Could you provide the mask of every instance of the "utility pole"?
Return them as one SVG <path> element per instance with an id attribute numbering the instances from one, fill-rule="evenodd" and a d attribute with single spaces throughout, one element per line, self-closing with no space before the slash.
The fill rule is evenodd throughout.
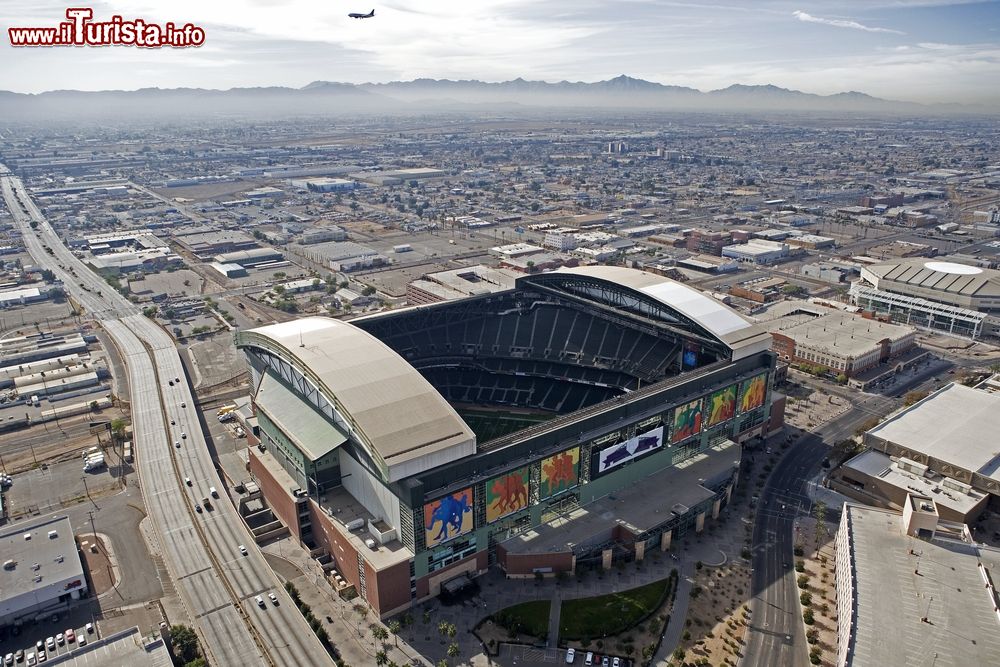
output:
<path id="1" fill-rule="evenodd" d="M 88 511 L 89 518 L 92 526 L 92 531 L 94 535 L 96 541 L 96 534 L 97 536 L 96 529 L 94 519 L 94 512 L 92 511 Z"/>
<path id="2" fill-rule="evenodd" d="M 99 509 L 99 507 L 90 495 L 89 492 L 89 488 L 87 484 L 87 478 L 86 473 L 80 478 L 83 480 L 85 488 L 85 492 L 88 498 L 93 504 L 95 508 Z M 93 524 L 93 517 L 91 512 L 91 520 Z"/>

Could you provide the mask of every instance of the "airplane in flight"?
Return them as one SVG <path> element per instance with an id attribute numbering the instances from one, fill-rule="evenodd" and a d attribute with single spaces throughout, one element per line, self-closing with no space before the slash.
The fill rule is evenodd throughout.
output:
<path id="1" fill-rule="evenodd" d="M 372 18 L 375 14 L 374 8 L 370 13 L 366 14 L 354 12 L 348 14 L 349 18 L 361 19 Z"/>

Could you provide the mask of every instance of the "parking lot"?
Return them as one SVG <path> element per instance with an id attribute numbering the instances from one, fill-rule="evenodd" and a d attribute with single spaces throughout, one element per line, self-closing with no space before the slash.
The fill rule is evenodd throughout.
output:
<path id="1" fill-rule="evenodd" d="M 11 629 L 6 629 L 6 635 L 0 645 L 0 649 L 3 653 L 3 665 L 28 665 L 46 661 L 58 656 L 66 655 L 99 638 L 99 631 L 96 623 L 92 622 L 83 609 L 53 617 L 29 626 L 22 626 L 18 635 L 13 635 Z M 68 629 L 73 631 L 73 640 L 69 641 Z M 40 660 L 42 653 L 46 657 Z"/>

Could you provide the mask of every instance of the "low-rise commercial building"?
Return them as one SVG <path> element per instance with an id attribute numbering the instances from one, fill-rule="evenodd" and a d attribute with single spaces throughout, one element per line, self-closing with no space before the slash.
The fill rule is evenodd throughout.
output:
<path id="1" fill-rule="evenodd" d="M 0 626 L 30 623 L 66 608 L 74 601 L 86 595 L 88 587 L 69 518 L 61 516 L 40 521 L 18 524 L 0 532 L 0 558 L 3 562 L 0 572 Z"/>
<path id="2" fill-rule="evenodd" d="M 973 489 L 968 485 L 930 470 L 927 466 L 908 458 L 892 456 L 873 449 L 868 449 L 844 462 L 831 476 L 828 483 L 831 488 L 865 504 L 902 511 L 908 494 L 916 493 L 934 498 L 941 518 L 950 521 L 970 524 L 976 521 L 988 504 L 989 494 Z"/>
<path id="3" fill-rule="evenodd" d="M 906 458 L 926 467 L 929 471 L 957 481 L 979 492 L 1000 496 L 1000 453 L 997 446 L 997 435 L 1000 431 L 1000 394 L 953 383 L 931 394 L 922 400 L 898 411 L 862 436 L 865 446 L 895 457 Z"/>
<path id="4" fill-rule="evenodd" d="M 254 248 L 247 250 L 226 253 L 215 256 L 214 261 L 220 264 L 236 264 L 245 268 L 249 268 L 262 264 L 279 261 L 283 258 L 282 252 L 269 248 Z"/>
<path id="5" fill-rule="evenodd" d="M 411 282 L 407 288 L 407 301 L 412 305 L 441 302 L 480 294 L 484 294 L 512 289 L 518 274 L 506 269 L 498 269 L 482 265 L 427 274 L 422 278 Z"/>
<path id="6" fill-rule="evenodd" d="M 773 339 L 773 350 L 780 359 L 793 364 L 800 363 L 824 367 L 835 373 L 852 378 L 880 364 L 886 363 L 916 347 L 916 331 L 911 327 L 867 319 L 851 313 L 801 301 L 793 301 L 780 304 L 765 315 L 765 324 Z"/>
<path id="7" fill-rule="evenodd" d="M 330 226 L 326 227 L 317 227 L 304 232 L 296 239 L 299 244 L 306 245 L 335 241 L 343 241 L 347 239 L 347 234 L 345 230 L 338 226 Z"/>

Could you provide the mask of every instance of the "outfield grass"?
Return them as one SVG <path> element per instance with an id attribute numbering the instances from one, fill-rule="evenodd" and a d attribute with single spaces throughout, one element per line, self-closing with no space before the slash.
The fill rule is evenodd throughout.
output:
<path id="1" fill-rule="evenodd" d="M 548 631 L 550 608 L 550 602 L 545 600 L 527 602 L 512 606 L 498 612 L 494 616 L 495 622 L 504 627 L 520 634 L 525 634 L 540 638 L 547 637 Z"/>
<path id="2" fill-rule="evenodd" d="M 580 640 L 586 638 L 591 639 L 619 634 L 631 628 L 658 608 L 664 599 L 669 586 L 670 577 L 640 587 L 617 593 L 588 598 L 565 600 L 561 604 L 560 627 L 560 640 Z"/>

